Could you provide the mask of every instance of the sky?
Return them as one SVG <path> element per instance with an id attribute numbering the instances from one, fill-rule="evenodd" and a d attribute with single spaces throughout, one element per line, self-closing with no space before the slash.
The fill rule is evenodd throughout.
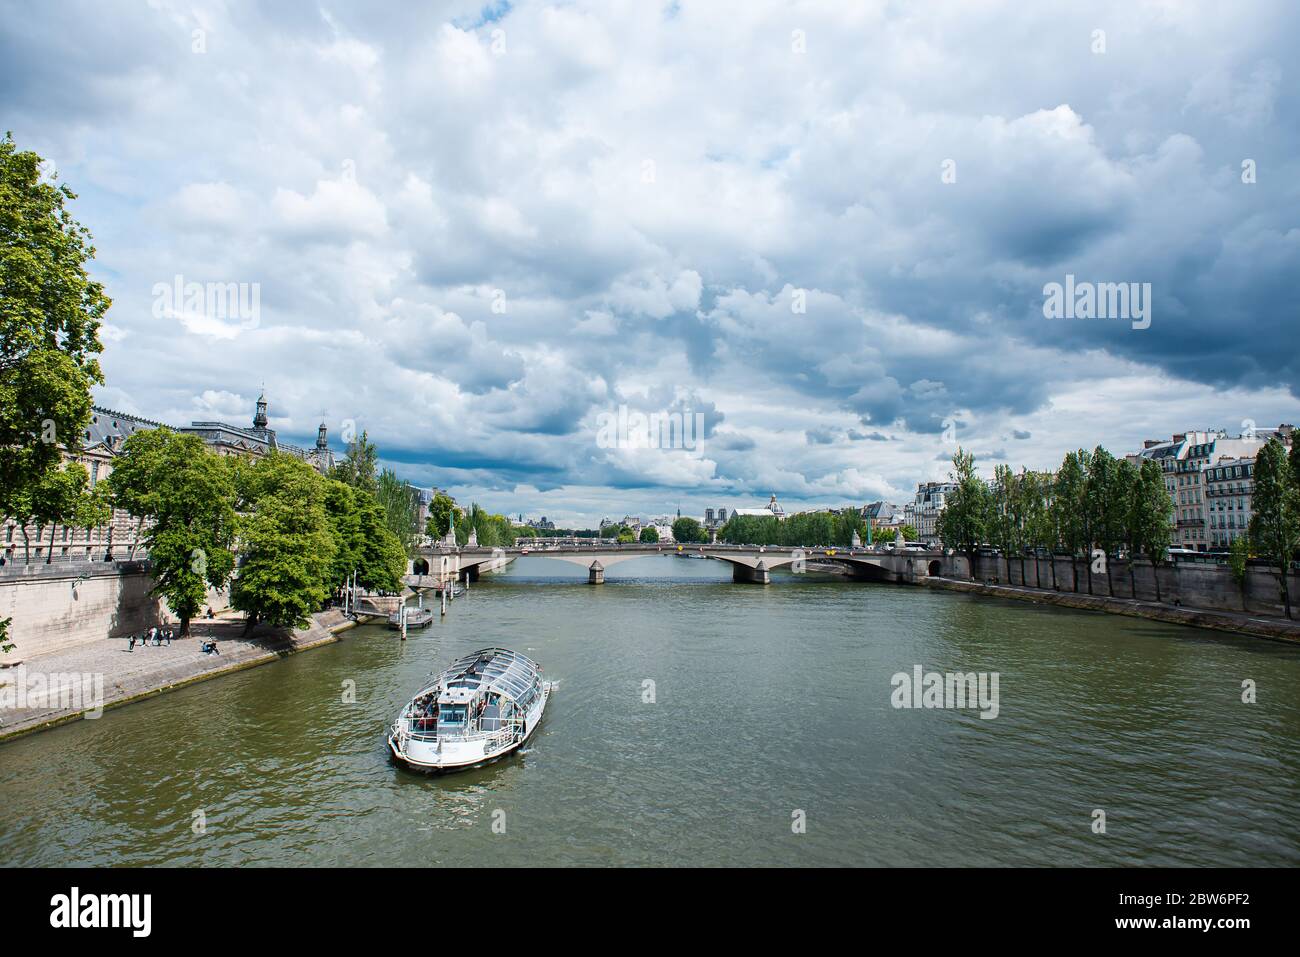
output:
<path id="1" fill-rule="evenodd" d="M 1068 449 L 1102 444 L 1119 454 L 1179 431 L 1296 422 L 1300 366 L 1295 350 L 1300 243 L 1300 84 L 1294 75 L 1300 8 L 1292 2 L 762 2 L 423 3 L 53 2 L 36 5 L 0 0 L 0 124 L 78 194 L 72 212 L 95 236 L 94 272 L 115 302 L 103 328 L 101 405 L 172 424 L 215 419 L 246 425 L 263 386 L 280 438 L 309 445 L 324 421 L 337 450 L 351 430 L 367 432 L 399 475 L 494 510 L 580 526 L 607 517 L 701 514 L 706 506 L 754 507 L 775 493 L 787 510 L 912 498 L 917 482 L 946 478 L 957 445 L 976 452 L 978 467 L 1054 468 Z M 1149 325 L 1121 318 L 1047 318 L 1045 287 L 1073 283 L 1133 283 L 1149 292 Z M 661 443 L 607 428 L 624 415 L 677 414 L 702 430 Z M 200 301 L 172 294 L 177 282 L 244 295 Z"/>

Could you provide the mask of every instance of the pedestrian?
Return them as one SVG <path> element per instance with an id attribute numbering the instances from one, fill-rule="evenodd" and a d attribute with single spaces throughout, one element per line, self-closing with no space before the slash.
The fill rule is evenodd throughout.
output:
<path id="1" fill-rule="evenodd" d="M 134 647 L 136 643 L 136 636 L 133 634 L 128 637 L 128 652 L 133 652 Z"/>

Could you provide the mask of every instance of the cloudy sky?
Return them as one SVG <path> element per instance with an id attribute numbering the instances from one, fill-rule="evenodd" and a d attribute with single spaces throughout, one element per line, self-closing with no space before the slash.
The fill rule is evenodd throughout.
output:
<path id="1" fill-rule="evenodd" d="M 955 441 L 977 452 L 981 465 L 1054 466 L 1067 448 L 1102 444 L 1121 452 L 1177 430 L 1297 421 L 1296 294 L 1300 263 L 1300 84 L 1294 74 L 1300 10 L 1294 2 L 758 2 L 427 3 L 53 2 L 0 2 L 0 122 L 80 194 L 74 212 L 96 235 L 98 272 L 112 295 L 99 404 L 173 423 L 216 418 L 244 424 L 263 381 L 281 437 L 309 444 L 323 419 L 336 439 L 351 422 L 377 440 L 386 465 L 496 510 L 577 522 L 755 503 L 774 491 L 788 508 L 910 498 L 917 481 L 944 477 Z M 1043 317 L 1045 283 L 1077 281 L 1151 283 L 1151 323 Z M 608 446 L 598 427 L 620 409 L 704 415 L 704 439 L 689 450 Z M 259 308 L 247 316 L 187 307 L 159 289 L 187 282 L 256 285 Z"/>

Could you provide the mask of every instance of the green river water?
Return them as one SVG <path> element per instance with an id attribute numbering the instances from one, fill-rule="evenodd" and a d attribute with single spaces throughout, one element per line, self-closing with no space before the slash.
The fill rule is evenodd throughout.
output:
<path id="1" fill-rule="evenodd" d="M 591 587 L 577 568 L 531 556 L 476 584 L 442 619 L 403 643 L 385 628 L 360 627 L 329 646 L 0 745 L 0 861 L 7 865 L 707 865 L 1299 865 L 1300 861 L 1300 648 L 1148 621 L 832 578 L 776 575 L 770 587 L 731 584 L 728 566 L 715 562 L 651 557 L 610 568 L 605 586 Z M 528 751 L 482 769 L 438 778 L 409 773 L 389 762 L 385 728 L 425 676 L 466 652 L 493 644 L 527 653 L 559 684 Z M 928 672 L 998 672 L 998 717 L 983 720 L 978 709 L 895 709 L 891 676 L 918 665 Z M 1242 703 L 1242 681 L 1256 682 L 1257 703 Z M 1093 833 L 1095 810 L 1105 811 L 1106 833 Z"/>

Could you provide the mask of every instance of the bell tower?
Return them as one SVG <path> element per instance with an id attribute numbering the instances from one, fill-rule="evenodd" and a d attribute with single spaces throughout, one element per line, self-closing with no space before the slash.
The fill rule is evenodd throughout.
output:
<path id="1" fill-rule="evenodd" d="M 257 399 L 256 408 L 256 413 L 253 422 L 254 429 L 263 430 L 267 429 L 268 424 L 267 407 L 267 402 L 265 398 L 264 392 L 262 392 Z"/>

